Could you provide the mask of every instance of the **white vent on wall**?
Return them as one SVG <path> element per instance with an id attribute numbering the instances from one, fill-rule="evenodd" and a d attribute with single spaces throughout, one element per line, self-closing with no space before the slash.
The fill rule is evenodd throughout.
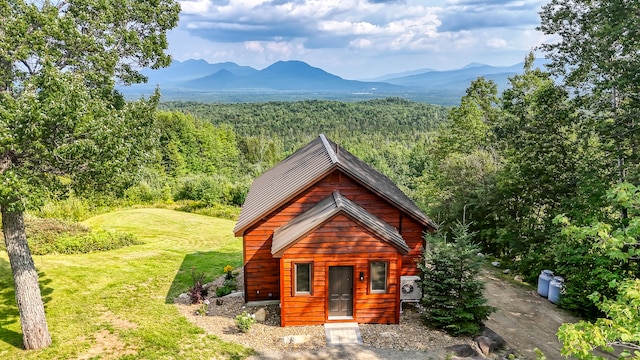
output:
<path id="1" fill-rule="evenodd" d="M 419 276 L 401 276 L 400 292 L 400 300 L 420 300 L 422 297 L 421 287 L 419 282 L 420 280 Z"/>

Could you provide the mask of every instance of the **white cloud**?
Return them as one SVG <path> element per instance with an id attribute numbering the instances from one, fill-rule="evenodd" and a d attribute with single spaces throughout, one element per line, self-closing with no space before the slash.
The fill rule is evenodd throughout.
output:
<path id="1" fill-rule="evenodd" d="M 184 14 L 201 14 L 206 12 L 211 9 L 211 5 L 210 0 L 190 0 L 188 1 L 180 1 L 181 11 Z"/>
<path id="2" fill-rule="evenodd" d="M 260 53 L 260 54 L 264 53 L 264 48 L 259 41 L 248 41 L 246 42 L 245 43 L 245 49 L 251 51 L 251 52 Z"/>
<path id="3" fill-rule="evenodd" d="M 508 47 L 508 42 L 505 40 L 501 38 L 493 37 L 494 38 L 489 38 L 486 43 L 487 47 L 496 49 Z"/>
<path id="4" fill-rule="evenodd" d="M 363 77 L 366 71 L 375 76 L 376 69 L 389 69 L 400 64 L 404 67 L 397 71 L 428 67 L 443 69 L 472 62 L 511 61 L 520 62 L 529 50 L 541 42 L 542 36 L 536 29 L 539 5 L 546 0 L 404 0 L 392 1 L 340 0 L 181 0 L 182 9 L 180 27 L 170 39 L 171 52 L 178 60 L 196 54 L 211 62 L 231 61 L 261 69 L 276 60 L 299 59 L 327 69 L 340 70 L 336 74 L 349 78 Z M 180 38 L 179 43 L 174 42 L 173 38 Z"/>

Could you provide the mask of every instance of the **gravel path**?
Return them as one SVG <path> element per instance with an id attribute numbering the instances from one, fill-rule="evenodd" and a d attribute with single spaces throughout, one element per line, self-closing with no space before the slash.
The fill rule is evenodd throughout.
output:
<path id="1" fill-rule="evenodd" d="M 223 297 L 223 306 L 215 305 L 215 299 L 211 299 L 208 315 L 202 316 L 196 314 L 199 305 L 176 305 L 180 312 L 191 322 L 226 341 L 241 344 L 255 349 L 257 353 L 262 354 L 261 358 L 283 358 L 285 351 L 292 358 L 304 358 L 300 352 L 312 350 L 317 351 L 323 349 L 329 354 L 327 358 L 340 358 L 335 354 L 330 356 L 331 352 L 349 351 L 350 347 L 327 347 L 323 325 L 286 327 L 279 327 L 279 305 L 260 306 L 267 311 L 267 320 L 263 323 L 254 323 L 248 333 L 240 333 L 234 322 L 235 316 L 245 311 L 255 313 L 260 307 L 246 307 L 242 296 Z M 405 354 L 404 359 L 417 358 L 428 358 L 424 352 L 440 349 L 457 344 L 473 344 L 472 339 L 464 337 L 454 338 L 442 332 L 429 329 L 421 322 L 419 310 L 411 304 L 407 304 L 399 324 L 360 324 L 360 329 L 365 347 L 377 349 L 403 350 Z M 304 335 L 308 341 L 300 344 L 285 344 L 281 338 L 290 335 Z M 349 355 L 348 358 L 358 358 Z M 290 352 L 299 352 L 291 355 Z"/>
<path id="2" fill-rule="evenodd" d="M 235 293 L 223 298 L 223 305 L 216 305 L 216 298 L 211 298 L 207 316 L 196 315 L 199 305 L 176 305 L 179 310 L 187 319 L 203 329 L 208 333 L 216 335 L 225 341 L 241 344 L 256 350 L 255 359 L 335 359 L 339 358 L 360 359 L 443 359 L 447 356 L 444 347 L 460 344 L 474 344 L 471 338 L 463 337 L 454 338 L 443 332 L 429 329 L 422 322 L 419 308 L 411 304 L 404 304 L 400 324 L 359 324 L 364 346 L 326 346 L 325 332 L 323 325 L 309 326 L 280 327 L 279 305 L 260 306 L 267 311 L 266 322 L 253 324 L 249 333 L 241 333 L 237 328 L 234 321 L 235 317 L 245 311 L 253 314 L 261 307 L 246 307 L 241 293 Z M 304 335 L 308 341 L 298 344 L 285 344 L 281 338 L 290 335 Z M 237 278 L 240 287 L 242 279 Z"/>

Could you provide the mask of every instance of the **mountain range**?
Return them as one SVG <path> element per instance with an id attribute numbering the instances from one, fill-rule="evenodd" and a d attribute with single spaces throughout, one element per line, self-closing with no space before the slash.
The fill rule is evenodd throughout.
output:
<path id="1" fill-rule="evenodd" d="M 321 99 L 348 100 L 361 100 L 391 96 L 444 105 L 457 104 L 472 80 L 482 76 L 496 82 L 500 91 L 507 87 L 509 77 L 522 72 L 524 63 L 520 63 L 509 66 L 492 66 L 484 64 L 472 63 L 462 68 L 443 71 L 431 69 L 421 69 L 412 71 L 392 73 L 368 80 L 347 80 L 301 61 L 279 61 L 261 70 L 228 62 L 211 64 L 203 60 L 188 60 L 183 62 L 174 61 L 169 67 L 157 70 L 145 69 L 141 71 L 149 79 L 147 83 L 118 88 L 125 96 L 132 98 L 150 94 L 156 86 L 160 88 L 164 100 L 187 100 L 211 102 L 244 102 L 276 100 Z M 543 68 L 545 60 L 537 59 L 533 66 Z"/>

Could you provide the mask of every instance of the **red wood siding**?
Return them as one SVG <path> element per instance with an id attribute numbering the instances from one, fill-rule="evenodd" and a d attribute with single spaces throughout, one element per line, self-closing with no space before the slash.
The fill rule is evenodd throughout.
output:
<path id="1" fill-rule="evenodd" d="M 344 215 L 338 215 L 311 234 L 286 250 L 282 258 L 283 281 L 281 303 L 281 326 L 319 324 L 328 322 L 327 304 L 328 270 L 330 266 L 354 266 L 353 320 L 348 320 L 363 323 L 397 323 L 398 295 L 398 271 L 400 258 L 396 248 L 386 242 L 376 239 L 374 235 Z M 293 287 L 293 264 L 303 262 L 313 263 L 312 290 L 311 294 L 295 295 Z M 370 261 L 388 261 L 387 292 L 382 294 L 369 294 L 369 265 Z M 359 280 L 359 272 L 364 274 L 364 281 Z"/>
<path id="2" fill-rule="evenodd" d="M 245 301 L 280 299 L 280 259 L 273 258 L 271 254 L 272 236 L 275 229 L 288 223 L 292 219 L 329 195 L 335 190 L 339 190 L 341 194 L 389 224 L 399 229 L 411 251 L 402 257 L 401 275 L 414 275 L 418 273 L 415 263 L 415 258 L 419 257 L 423 241 L 422 235 L 426 228 L 398 209 L 380 197 L 338 170 L 336 170 L 279 208 L 274 210 L 271 214 L 245 231 L 243 243 L 245 275 Z M 330 255 L 340 254 L 354 257 L 353 253 L 357 248 L 350 245 L 341 249 L 324 246 L 315 247 L 323 254 Z M 335 233 L 354 230 L 357 226 L 353 222 Z M 330 241 L 338 239 L 325 233 L 324 240 Z M 358 254 L 364 259 L 370 258 L 370 248 L 365 254 Z"/>

